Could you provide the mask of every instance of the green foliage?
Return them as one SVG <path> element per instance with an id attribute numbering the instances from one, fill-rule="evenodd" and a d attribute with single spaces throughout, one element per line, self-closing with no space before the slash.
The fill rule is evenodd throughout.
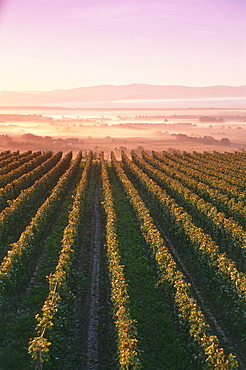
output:
<path id="1" fill-rule="evenodd" d="M 141 335 L 136 331 L 139 324 L 141 328 L 141 315 L 135 316 L 138 308 L 147 301 L 146 306 L 140 309 L 153 316 L 153 327 L 150 332 L 159 324 L 158 332 L 168 330 L 161 315 L 162 305 L 157 305 L 147 279 L 150 267 L 159 271 L 154 293 L 163 293 L 176 320 L 175 326 L 180 330 L 179 337 L 185 340 L 195 359 L 191 364 L 202 369 L 234 369 L 239 367 L 235 357 L 222 347 L 217 336 L 208 323 L 206 314 L 192 294 L 192 287 L 186 280 L 186 276 L 178 267 L 168 248 L 168 244 L 158 229 L 157 222 L 165 218 L 165 224 L 186 253 L 190 255 L 204 279 L 213 287 L 215 297 L 225 310 L 237 324 L 239 340 L 245 341 L 245 311 L 246 289 L 245 264 L 246 218 L 245 175 L 246 164 L 245 153 L 177 153 L 160 155 L 154 152 L 152 156 L 143 153 L 143 159 L 132 152 L 132 161 L 123 153 L 121 162 L 117 162 L 112 152 L 110 163 L 106 164 L 102 152 L 100 156 L 105 228 L 102 232 L 106 242 L 106 252 L 102 259 L 107 257 L 111 297 L 106 310 L 113 308 L 113 317 L 117 339 L 119 368 L 126 370 L 144 367 L 141 355 Z M 62 359 L 56 360 L 54 354 L 60 354 L 59 344 L 66 341 L 67 302 L 74 299 L 70 289 L 71 280 L 77 283 L 79 279 L 84 291 L 89 289 L 89 268 L 73 271 L 75 251 L 78 247 L 85 211 L 85 197 L 94 196 L 92 190 L 87 188 L 93 160 L 99 158 L 96 153 L 85 153 L 84 169 L 71 205 L 66 227 L 62 226 L 62 240 L 53 255 L 52 244 L 57 244 L 57 240 L 49 241 L 51 250 L 41 262 L 43 273 L 42 284 L 35 277 L 44 240 L 49 234 L 55 218 L 61 207 L 62 202 L 74 180 L 82 159 L 82 152 L 72 161 L 72 152 L 62 157 L 62 153 L 0 153 L 0 228 L 1 252 L 3 256 L 8 245 L 9 249 L 0 266 L 0 305 L 3 318 L 8 318 L 5 331 L 1 336 L 1 356 L 5 369 L 18 366 L 18 358 L 27 361 L 28 353 L 24 347 L 25 355 L 16 353 L 22 345 L 23 338 L 14 346 L 14 337 L 7 330 L 12 330 L 24 337 L 30 328 L 29 352 L 35 364 L 45 362 L 46 368 L 56 368 L 57 363 L 62 364 Z M 136 221 L 139 237 L 145 239 L 142 245 L 130 227 L 123 231 L 116 225 L 125 225 L 121 220 L 121 208 L 114 210 L 115 201 L 108 176 L 107 165 L 114 171 L 124 191 L 126 202 L 131 204 L 131 223 Z M 137 302 L 132 284 L 134 280 L 134 265 L 142 275 L 136 285 L 143 285 L 144 299 Z M 85 263 L 89 264 L 90 222 L 83 226 L 87 241 Z M 130 255 L 124 255 L 118 246 L 128 242 L 135 251 Z M 144 246 L 149 246 L 145 256 L 137 252 Z M 162 339 L 167 351 L 171 344 Z M 36 329 L 34 319 L 29 314 L 35 310 Z M 12 349 L 13 358 L 6 357 Z M 34 280 L 38 284 L 29 290 Z M 46 274 L 48 286 L 43 285 Z M 125 230 L 124 243 L 120 239 Z M 101 276 L 105 277 L 107 273 L 105 268 Z M 140 193 L 134 188 L 133 183 L 137 185 Z M 26 368 L 32 368 L 31 360 Z M 26 302 L 30 302 L 30 307 L 25 307 Z M 116 363 L 116 355 L 111 363 Z M 170 368 L 175 369 L 175 365 L 170 364 Z M 30 300 L 25 299 L 31 293 Z M 52 259 L 51 265 L 47 255 Z M 107 332 L 99 329 L 100 333 Z"/>
<path id="2" fill-rule="evenodd" d="M 8 302 L 12 293 L 16 291 L 16 288 L 25 274 L 25 270 L 28 269 L 34 253 L 38 246 L 48 226 L 60 204 L 61 199 L 65 195 L 67 187 L 73 178 L 78 168 L 81 158 L 81 154 L 80 153 L 73 164 L 60 179 L 50 195 L 39 209 L 29 225 L 21 235 L 18 241 L 12 245 L 7 255 L 4 259 L 0 267 L 0 295 L 2 303 L 3 304 Z M 70 154 L 63 159 L 63 167 L 71 158 Z M 55 170 L 51 170 L 53 174 L 55 174 Z M 49 176 L 45 177 L 49 180 Z"/>
<path id="3" fill-rule="evenodd" d="M 195 299 L 191 297 L 190 288 L 189 284 L 185 282 L 183 274 L 177 269 L 176 264 L 169 251 L 147 208 L 141 199 L 138 193 L 123 171 L 122 167 L 116 160 L 113 152 L 111 152 L 111 159 L 116 172 L 138 216 L 143 235 L 152 250 L 157 262 L 161 274 L 160 283 L 165 280 L 173 286 L 175 293 L 175 300 L 181 321 L 188 325 L 190 334 L 201 346 L 206 356 L 206 360 L 209 367 L 220 366 L 228 369 L 237 367 L 237 362 L 233 356 L 227 357 L 223 349 L 218 347 L 218 340 L 216 336 L 209 335 L 209 326 L 206 322 L 205 318 L 197 304 Z M 146 176 L 141 170 L 137 169 L 137 166 L 127 161 L 125 154 L 124 157 L 132 171 L 136 171 L 140 179 L 144 179 L 143 181 L 149 189 L 152 180 Z M 213 351 L 209 351 L 212 345 Z"/>
<path id="4" fill-rule="evenodd" d="M 42 308 L 42 317 L 38 314 L 35 316 L 38 322 L 36 328 L 37 336 L 30 341 L 28 351 L 33 358 L 36 359 L 38 354 L 42 361 L 49 359 L 48 353 L 51 343 L 44 336 L 47 332 L 52 330 L 55 322 L 55 316 L 61 305 L 61 296 L 60 292 L 65 289 L 67 276 L 70 267 L 75 245 L 76 245 L 78 236 L 83 202 L 82 203 L 85 189 L 87 184 L 89 171 L 91 166 L 92 156 L 88 155 L 85 167 L 80 181 L 76 189 L 76 193 L 71 210 L 69 214 L 68 224 L 64 231 L 61 249 L 57 265 L 54 273 L 51 273 L 48 278 L 49 286 L 49 291 L 48 296 Z"/>
<path id="5" fill-rule="evenodd" d="M 124 277 L 124 267 L 120 262 L 120 257 L 118 247 L 117 237 L 115 224 L 116 220 L 116 216 L 113 205 L 113 198 L 103 154 L 101 152 L 102 178 L 102 183 L 104 195 L 104 201 L 103 203 L 107 219 L 106 226 L 106 240 L 108 261 L 111 284 L 111 298 L 114 309 L 114 318 L 118 336 L 118 354 L 120 367 L 122 370 L 131 369 L 129 368 L 136 369 L 141 367 L 137 347 L 138 342 L 136 333 L 135 320 L 131 319 L 128 307 L 129 296 L 127 290 L 127 284 Z"/>

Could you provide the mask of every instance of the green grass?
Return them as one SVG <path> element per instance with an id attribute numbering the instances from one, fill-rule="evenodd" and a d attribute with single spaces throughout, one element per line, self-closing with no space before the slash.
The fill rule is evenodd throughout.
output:
<path id="1" fill-rule="evenodd" d="M 161 289 L 156 287 L 156 283 L 158 278 L 155 266 L 153 261 L 149 254 L 148 248 L 143 239 L 130 205 L 127 200 L 111 169 L 110 176 L 115 205 L 117 220 L 116 226 L 122 263 L 124 266 L 125 277 L 129 285 L 128 290 L 130 297 L 130 307 L 131 317 L 137 320 L 137 327 L 139 343 L 139 347 L 143 369 L 149 370 L 156 369 L 160 370 L 163 369 L 194 369 L 186 355 L 185 349 L 182 345 L 173 316 L 165 299 L 165 294 Z"/>
<path id="2" fill-rule="evenodd" d="M 42 261 L 39 266 L 35 280 L 27 294 L 24 291 L 16 305 L 16 309 L 10 309 L 5 315 L 0 327 L 0 341 L 1 345 L 0 358 L 0 369 L 4 370 L 29 369 L 33 369 L 34 365 L 27 351 L 29 338 L 36 335 L 34 329 L 37 323 L 35 319 L 35 315 L 40 312 L 44 301 L 48 293 L 48 285 L 46 277 L 55 269 L 57 263 L 63 235 L 63 231 L 67 224 L 69 208 L 73 201 L 72 196 L 75 187 L 73 187 L 63 201 L 59 212 L 45 239 L 42 244 Z M 79 178 L 81 171 L 77 171 L 79 172 L 74 182 L 74 186 Z"/>

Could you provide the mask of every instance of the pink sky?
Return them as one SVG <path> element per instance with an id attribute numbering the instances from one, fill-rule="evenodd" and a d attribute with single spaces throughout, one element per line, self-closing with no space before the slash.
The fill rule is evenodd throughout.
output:
<path id="1" fill-rule="evenodd" d="M 194 86 L 227 85 L 237 86 L 246 84 L 246 0 L 238 0 L 100 0 L 0 0 L 0 90 L 44 90 L 63 89 L 104 84 L 118 85 L 132 83 L 145 83 L 163 85 L 183 85 Z"/>

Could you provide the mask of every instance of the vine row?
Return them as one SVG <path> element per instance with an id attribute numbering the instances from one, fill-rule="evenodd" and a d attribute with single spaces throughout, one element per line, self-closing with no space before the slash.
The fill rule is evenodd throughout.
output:
<path id="1" fill-rule="evenodd" d="M 136 178 L 156 204 L 160 205 L 162 214 L 169 222 L 169 228 L 173 230 L 174 235 L 179 235 L 179 239 L 184 243 L 185 249 L 188 244 L 191 249 L 191 255 L 195 254 L 195 258 L 210 283 L 213 291 L 217 286 L 217 295 L 223 304 L 223 308 L 228 314 L 233 316 L 234 322 L 243 335 L 245 326 L 246 290 L 246 275 L 236 270 L 235 262 L 229 259 L 225 253 L 220 253 L 219 248 L 209 235 L 204 233 L 202 229 L 197 227 L 193 224 L 191 216 L 181 207 L 177 205 L 174 199 L 172 198 L 146 174 L 123 153 L 123 162 L 128 169 Z"/>
<path id="2" fill-rule="evenodd" d="M 189 335 L 199 344 L 201 360 L 204 359 L 203 364 L 209 368 L 228 369 L 238 368 L 237 359 L 231 354 L 226 356 L 223 349 L 218 346 L 219 341 L 217 337 L 210 334 L 210 329 L 201 310 L 198 306 L 196 301 L 191 295 L 190 288 L 190 284 L 186 283 L 183 274 L 177 269 L 176 264 L 166 246 L 165 242 L 155 224 L 153 219 L 150 215 L 149 211 L 143 202 L 135 188 L 125 174 L 120 164 L 117 162 L 113 152 L 111 154 L 111 160 L 114 168 L 119 180 L 123 187 L 138 217 L 143 236 L 149 245 L 157 263 L 160 275 L 159 284 L 164 283 L 171 285 L 174 292 L 174 298 L 181 324 L 189 326 Z"/>
<path id="3" fill-rule="evenodd" d="M 58 152 L 51 158 L 53 165 L 49 171 L 45 174 L 30 187 L 26 189 L 15 199 L 9 202 L 9 206 L 4 209 L 0 214 L 0 238 L 3 242 L 1 249 L 3 250 L 8 244 L 12 242 L 13 236 L 17 234 L 24 226 L 26 224 L 27 218 L 33 215 L 35 210 L 40 206 L 47 196 L 48 192 L 54 187 L 59 178 L 69 166 L 71 160 L 72 154 L 71 152 L 66 155 L 61 160 L 62 153 Z M 51 163 L 49 163 L 48 168 L 50 168 Z"/>
<path id="4" fill-rule="evenodd" d="M 246 234 L 241 226 L 236 221 L 231 218 L 226 218 L 225 214 L 219 211 L 212 204 L 201 198 L 186 187 L 179 181 L 172 178 L 159 170 L 155 159 L 153 159 L 145 153 L 144 158 L 148 160 L 148 163 L 134 153 L 132 151 L 132 159 L 137 165 L 160 185 L 163 186 L 168 193 L 180 202 L 183 207 L 187 208 L 194 218 L 199 220 L 203 228 L 205 227 L 206 231 L 220 243 L 224 248 L 226 252 L 230 254 L 240 268 L 244 271 L 246 259 Z M 147 163 L 155 164 L 155 167 L 154 167 Z"/>
<path id="5" fill-rule="evenodd" d="M 51 273 L 48 278 L 49 288 L 48 296 L 43 305 L 41 315 L 36 314 L 37 325 L 35 329 L 37 334 L 38 335 L 29 342 L 28 351 L 32 358 L 40 365 L 44 361 L 46 361 L 50 358 L 48 354 L 51 343 L 44 335 L 49 336 L 55 324 L 55 316 L 58 311 L 62 301 L 62 293 L 66 292 L 67 282 L 67 276 L 71 266 L 74 250 L 78 242 L 80 228 L 81 216 L 83 209 L 83 199 L 88 180 L 92 159 L 92 154 L 91 151 L 87 157 L 86 162 L 81 179 L 77 187 L 75 196 L 69 216 L 68 224 L 64 231 L 61 249 L 55 272 Z"/>
<path id="6" fill-rule="evenodd" d="M 130 366 L 135 369 L 141 367 L 137 347 L 138 342 L 135 324 L 135 320 L 131 319 L 128 307 L 129 296 L 127 290 L 127 284 L 124 275 L 124 269 L 120 262 L 120 256 L 118 246 L 116 228 L 115 221 L 116 223 L 116 215 L 114 209 L 114 203 L 106 166 L 103 154 L 102 152 L 100 158 L 101 159 L 102 173 L 102 184 L 104 196 L 103 204 L 106 215 L 106 240 L 108 263 L 111 282 L 111 299 L 114 309 L 114 319 L 117 330 L 118 344 L 118 354 L 120 366 L 121 369 L 129 369 Z"/>

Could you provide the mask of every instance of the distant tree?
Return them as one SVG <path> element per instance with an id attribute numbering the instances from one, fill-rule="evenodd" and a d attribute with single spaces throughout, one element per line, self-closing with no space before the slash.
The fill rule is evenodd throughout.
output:
<path id="1" fill-rule="evenodd" d="M 8 142 L 12 142 L 13 141 L 12 137 L 11 137 L 6 134 L 2 134 L 1 136 L 0 134 L 0 141 Z"/>
<path id="2" fill-rule="evenodd" d="M 227 138 L 222 138 L 220 141 L 220 145 L 226 146 L 230 146 L 231 144 L 230 140 Z"/>
<path id="3" fill-rule="evenodd" d="M 23 134 L 22 137 L 22 139 L 26 141 L 27 139 L 27 141 L 38 142 L 43 141 L 43 137 L 38 135 L 35 135 L 31 133 L 26 133 L 28 134 Z"/>
<path id="4" fill-rule="evenodd" d="M 167 152 L 170 153 L 176 152 L 181 153 L 181 151 L 175 148 L 173 148 L 171 147 L 167 149 Z"/>
<path id="5" fill-rule="evenodd" d="M 202 116 L 200 117 L 199 118 L 199 122 L 224 122 L 224 118 L 223 117 L 207 116 Z"/>
<path id="6" fill-rule="evenodd" d="M 140 151 L 140 153 L 146 149 L 142 146 L 138 146 L 136 149 L 136 153 L 137 151 L 139 153 Z"/>

